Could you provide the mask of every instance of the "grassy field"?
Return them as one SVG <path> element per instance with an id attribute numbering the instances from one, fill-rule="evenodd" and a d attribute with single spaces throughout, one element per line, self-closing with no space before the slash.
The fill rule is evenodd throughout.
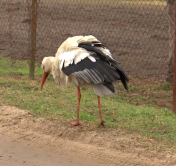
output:
<path id="1" fill-rule="evenodd" d="M 64 118 L 71 122 L 75 120 L 76 115 L 77 103 L 76 88 L 69 86 L 67 90 L 63 91 L 56 86 L 51 75 L 46 82 L 43 90 L 40 90 L 40 88 L 42 77 L 42 71 L 40 67 L 36 67 L 36 77 L 33 81 L 28 78 L 28 63 L 25 61 L 14 61 L 0 57 L 0 98 L 1 104 L 12 105 L 24 109 L 29 110 L 33 113 L 34 117 L 45 117 Z M 119 94 L 112 97 L 105 98 L 101 98 L 103 116 L 106 123 L 106 128 L 119 128 L 131 133 L 138 133 L 148 138 L 153 138 L 159 141 L 168 142 L 168 145 L 175 146 L 176 138 L 176 115 L 171 112 L 171 110 L 164 108 L 160 108 L 152 103 L 148 104 L 148 98 L 141 94 L 136 95 L 137 92 L 140 92 L 145 89 L 144 86 L 140 87 L 136 85 L 130 86 L 130 92 L 125 91 L 120 84 L 116 84 L 119 88 Z M 99 123 L 97 100 L 96 96 L 91 88 L 82 88 L 82 95 L 80 117 L 82 123 L 94 125 L 98 125 Z M 154 94 L 170 93 L 171 89 L 171 85 L 167 83 L 159 83 L 152 87 L 146 86 L 146 92 L 150 91 Z M 141 104 L 136 104 L 130 97 L 138 97 L 134 100 L 143 101 Z"/>

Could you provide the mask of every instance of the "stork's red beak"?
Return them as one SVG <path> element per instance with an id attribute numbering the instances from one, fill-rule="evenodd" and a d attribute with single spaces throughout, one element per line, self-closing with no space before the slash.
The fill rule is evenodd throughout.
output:
<path id="1" fill-rule="evenodd" d="M 41 88 L 42 89 L 46 79 L 48 77 L 49 73 L 44 72 L 42 81 Z"/>

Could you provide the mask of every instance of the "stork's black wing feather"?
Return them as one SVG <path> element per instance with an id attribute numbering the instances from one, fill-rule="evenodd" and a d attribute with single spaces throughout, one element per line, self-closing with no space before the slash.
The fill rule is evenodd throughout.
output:
<path id="1" fill-rule="evenodd" d="M 96 62 L 92 62 L 90 59 L 86 58 L 76 64 L 72 64 L 66 67 L 63 67 L 62 70 L 66 75 L 74 75 L 75 77 L 84 79 L 86 82 L 96 84 L 102 84 L 112 91 L 112 92 L 116 92 L 115 91 L 114 87 L 109 85 L 109 83 L 111 83 L 117 80 L 120 80 L 120 76 L 113 67 L 108 64 L 100 59 L 96 59 Z"/>
<path id="2" fill-rule="evenodd" d="M 128 90 L 127 82 L 129 81 L 128 77 L 121 66 L 120 67 L 119 63 L 114 60 L 107 55 L 102 50 L 102 49 L 106 49 L 106 47 L 104 45 L 97 41 L 98 42 L 83 42 L 78 45 L 78 47 L 80 47 L 86 49 L 88 51 L 94 52 L 96 56 L 102 60 L 107 63 L 114 68 L 115 68 L 116 72 L 120 75 L 120 79 L 123 84 L 125 88 L 126 89 Z"/>
<path id="3" fill-rule="evenodd" d="M 88 51 L 90 51 L 96 53 L 96 54 L 100 59 L 105 60 L 108 58 L 109 60 L 109 57 L 104 54 L 101 49 L 98 48 L 105 48 L 105 46 L 100 43 L 92 42 L 83 42 L 81 43 L 77 46 L 85 49 Z"/>

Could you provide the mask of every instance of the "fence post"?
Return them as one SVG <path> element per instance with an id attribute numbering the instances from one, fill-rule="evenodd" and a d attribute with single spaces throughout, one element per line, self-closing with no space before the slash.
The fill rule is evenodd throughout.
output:
<path id="1" fill-rule="evenodd" d="M 29 76 L 30 78 L 34 78 L 35 67 L 35 63 L 36 47 L 36 38 L 37 32 L 36 34 L 37 26 L 37 0 L 32 0 L 31 13 L 31 36 L 30 51 L 30 59 L 29 72 Z"/>
<path id="2" fill-rule="evenodd" d="M 173 67 L 174 65 L 173 74 L 173 112 L 176 113 L 176 1 L 174 5 L 175 13 L 175 36 L 174 51 L 174 62 Z"/>

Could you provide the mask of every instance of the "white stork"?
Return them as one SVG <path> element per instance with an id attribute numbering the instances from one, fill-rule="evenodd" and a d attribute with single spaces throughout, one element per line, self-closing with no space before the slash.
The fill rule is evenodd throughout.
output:
<path id="1" fill-rule="evenodd" d="M 74 84 L 77 88 L 78 93 L 78 97 L 77 118 L 76 123 L 72 123 L 73 126 L 77 126 L 80 125 L 79 120 L 79 115 L 81 95 L 80 88 L 82 85 L 89 84 L 93 87 L 94 91 L 97 96 L 98 100 L 99 113 L 100 119 L 100 125 L 104 126 L 104 122 L 102 116 L 100 102 L 100 97 L 112 95 L 116 93 L 116 90 L 112 82 L 120 79 L 124 86 L 128 90 L 127 84 L 128 78 L 123 69 L 119 65 L 113 58 L 109 50 L 98 40 L 94 36 L 90 35 L 88 36 L 78 36 L 70 37 L 62 43 L 58 49 L 55 57 L 45 57 L 42 62 L 41 66 L 44 72 L 41 88 L 42 89 L 46 79 L 50 72 L 51 72 L 56 83 L 62 88 L 66 88 L 69 83 Z"/>

